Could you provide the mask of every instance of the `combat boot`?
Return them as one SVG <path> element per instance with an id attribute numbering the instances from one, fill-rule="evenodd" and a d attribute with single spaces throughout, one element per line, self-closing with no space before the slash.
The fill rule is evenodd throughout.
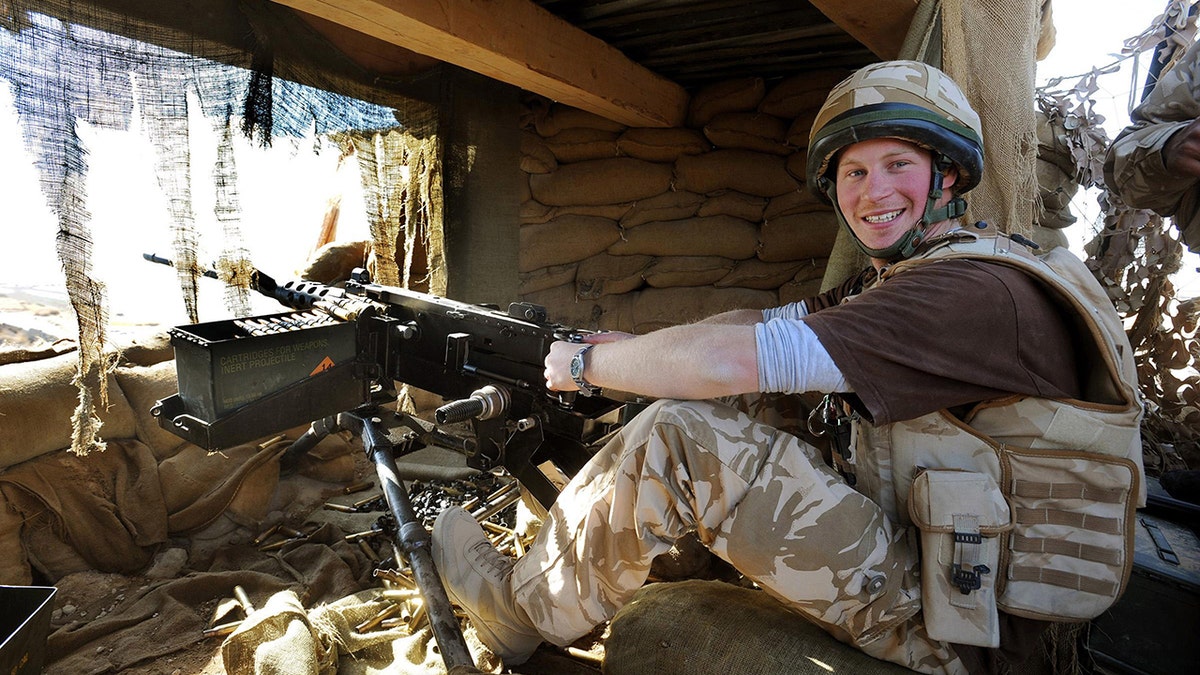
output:
<path id="1" fill-rule="evenodd" d="M 511 582 L 514 561 L 496 550 L 475 518 L 460 507 L 453 507 L 442 512 L 434 523 L 432 537 L 432 553 L 434 561 L 450 599 L 464 610 L 476 629 L 482 642 L 508 665 L 520 664 L 527 660 L 544 640 L 524 610 L 516 605 Z"/>

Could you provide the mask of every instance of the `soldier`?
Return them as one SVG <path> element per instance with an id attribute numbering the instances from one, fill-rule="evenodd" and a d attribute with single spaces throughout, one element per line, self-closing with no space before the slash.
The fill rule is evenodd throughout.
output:
<path id="1" fill-rule="evenodd" d="M 830 203 L 873 265 L 835 290 L 799 303 L 763 311 L 741 310 L 644 335 L 597 334 L 587 344 L 555 343 L 545 361 L 550 389 L 587 392 L 602 387 L 660 398 L 623 428 L 562 491 L 531 548 L 516 564 L 495 550 L 470 515 L 458 508 L 445 511 L 433 526 L 433 555 L 452 599 L 464 608 L 485 644 L 511 665 L 526 660 L 543 640 L 566 646 L 612 616 L 646 580 L 653 559 L 689 531 L 766 592 L 837 638 L 874 656 L 928 673 L 984 672 L 998 654 L 1029 649 L 1046 620 L 1094 615 L 1112 603 L 1127 576 L 1130 506 L 1139 500 L 1141 474 L 1136 375 L 1120 321 L 1086 268 L 1068 251 L 1039 256 L 985 223 L 963 224 L 964 194 L 979 182 L 984 156 L 979 120 L 956 84 L 935 67 L 908 61 L 879 63 L 859 71 L 833 89 L 815 121 L 808 146 L 808 185 Z M 837 429 L 833 468 L 813 446 L 711 399 L 746 392 L 830 392 L 818 414 Z"/>
<path id="2" fill-rule="evenodd" d="M 1173 217 L 1189 250 L 1200 253 L 1200 118 L 1200 41 L 1189 47 L 1174 68 L 1164 73 L 1145 100 L 1131 112 L 1132 124 L 1123 130 L 1110 146 L 1105 159 L 1104 172 L 1107 186 L 1130 207 L 1152 210 L 1164 217 Z"/>

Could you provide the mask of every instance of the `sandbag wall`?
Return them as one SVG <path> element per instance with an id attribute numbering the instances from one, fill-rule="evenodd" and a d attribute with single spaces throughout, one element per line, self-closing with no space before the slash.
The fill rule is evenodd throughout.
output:
<path id="1" fill-rule="evenodd" d="M 830 70 L 786 79 L 769 87 L 761 78 L 745 78 L 709 86 L 693 95 L 685 128 L 630 128 L 586 112 L 537 99 L 528 102 L 522 127 L 521 168 L 528 178 L 528 192 L 522 196 L 519 262 L 522 300 L 546 306 L 552 320 L 582 328 L 644 332 L 699 319 L 727 309 L 768 307 L 805 298 L 818 292 L 838 227 L 832 209 L 813 196 L 805 186 L 806 143 L 813 118 L 831 87 L 849 73 Z"/>

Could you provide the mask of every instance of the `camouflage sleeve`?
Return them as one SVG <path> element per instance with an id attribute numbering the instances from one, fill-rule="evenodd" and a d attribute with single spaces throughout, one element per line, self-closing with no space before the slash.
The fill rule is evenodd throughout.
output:
<path id="1" fill-rule="evenodd" d="M 1130 206 L 1153 210 L 1163 216 L 1176 216 L 1181 226 L 1200 216 L 1197 198 L 1193 193 L 1198 181 L 1195 177 L 1174 175 L 1166 169 L 1162 151 L 1168 139 L 1200 115 L 1200 89 L 1200 42 L 1192 44 L 1176 66 L 1163 74 L 1151 93 L 1131 114 L 1132 124 L 1121 132 L 1111 145 L 1106 156 L 1104 169 L 1106 184 Z"/>

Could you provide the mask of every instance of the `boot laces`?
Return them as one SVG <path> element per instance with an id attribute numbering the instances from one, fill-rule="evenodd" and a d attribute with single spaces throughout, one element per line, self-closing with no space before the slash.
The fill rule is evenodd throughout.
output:
<path id="1" fill-rule="evenodd" d="M 513 561 L 496 549 L 485 539 L 472 544 L 467 553 L 483 568 L 485 573 L 499 580 L 504 578 L 513 568 Z"/>

